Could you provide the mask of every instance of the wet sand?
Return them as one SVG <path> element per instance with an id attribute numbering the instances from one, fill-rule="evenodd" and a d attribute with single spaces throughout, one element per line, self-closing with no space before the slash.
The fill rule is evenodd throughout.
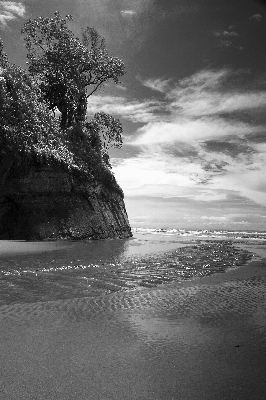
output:
<path id="1" fill-rule="evenodd" d="M 112 294 L 96 298 L 85 298 L 30 304 L 5 305 L 0 308 L 0 394 L 1 399 L 101 400 L 117 399 L 130 400 L 148 400 L 235 399 L 248 400 L 264 398 L 266 390 L 266 259 L 231 271 L 183 282 L 167 284 L 151 289 L 146 288 Z"/>
<path id="2" fill-rule="evenodd" d="M 33 254 L 59 250 L 63 249 L 66 245 L 66 243 L 58 241 L 50 242 L 34 242 L 15 240 L 0 240 L 0 256 L 10 255 L 14 256 L 24 254 Z"/>

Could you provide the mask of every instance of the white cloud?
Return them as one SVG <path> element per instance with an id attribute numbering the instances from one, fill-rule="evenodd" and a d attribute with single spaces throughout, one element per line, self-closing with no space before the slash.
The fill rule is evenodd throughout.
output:
<path id="1" fill-rule="evenodd" d="M 213 32 L 214 36 L 221 37 L 227 37 L 238 36 L 238 33 L 235 31 L 229 31 L 226 30 L 222 31 L 215 31 Z"/>
<path id="2" fill-rule="evenodd" d="M 158 91 L 162 93 L 164 93 L 169 89 L 170 85 L 170 78 L 169 80 L 161 79 L 162 78 L 152 79 L 143 80 L 140 78 L 136 78 L 139 79 L 142 84 L 147 87 L 153 90 Z"/>
<path id="3" fill-rule="evenodd" d="M 148 100 L 143 102 L 135 100 L 128 100 L 121 96 L 106 96 L 96 95 L 89 98 L 87 109 L 89 116 L 97 112 L 102 111 L 111 114 L 117 115 L 127 119 L 133 122 L 138 122 L 147 123 L 150 121 L 158 120 L 159 119 L 156 113 L 163 110 L 163 105 L 161 102 L 154 100 Z"/>
<path id="4" fill-rule="evenodd" d="M 148 99 L 143 101 L 135 100 L 128 100 L 125 96 L 96 95 L 89 98 L 88 105 L 88 114 L 92 115 L 100 110 L 112 114 L 119 115 L 133 122 L 141 122 L 147 124 L 137 133 L 147 132 L 147 127 L 154 129 L 155 124 L 158 129 L 165 131 L 163 137 L 170 134 L 172 138 L 177 137 L 183 137 L 185 141 L 195 138 L 200 139 L 202 130 L 207 132 L 203 137 L 234 135 L 253 133 L 264 129 L 263 127 L 232 120 L 228 121 L 219 116 L 219 114 L 232 114 L 236 112 L 255 110 L 262 113 L 266 105 L 266 90 L 255 90 L 251 88 L 239 90 L 233 86 L 238 74 L 234 76 L 231 70 L 222 69 L 220 70 L 203 70 L 187 78 L 181 80 L 175 85 L 168 80 L 156 79 L 148 79 L 142 82 L 144 85 L 152 87 L 158 91 L 162 92 L 168 84 L 168 89 L 165 94 L 165 100 Z M 225 84 L 231 78 L 232 84 L 227 88 Z M 158 139 L 159 143 L 164 139 Z M 179 131 L 176 136 L 175 130 Z"/>
<path id="5" fill-rule="evenodd" d="M 205 89 L 214 90 L 216 90 L 220 88 L 224 80 L 226 80 L 231 73 L 231 70 L 224 68 L 223 69 L 217 70 L 209 70 L 205 69 L 195 73 L 192 75 L 183 79 L 179 80 L 179 85 L 183 87 L 192 86 L 192 89 L 195 90 L 195 88 L 201 87 Z"/>
<path id="6" fill-rule="evenodd" d="M 18 17 L 23 18 L 25 15 L 26 10 L 24 4 L 20 2 L 19 3 L 11 1 L 0 1 L 0 27 L 5 28 L 7 27 L 8 22 L 17 19 Z"/>
<path id="7" fill-rule="evenodd" d="M 122 186 L 124 191 L 127 196 L 139 196 L 170 197 L 195 197 L 196 180 L 190 179 L 198 176 L 198 174 L 204 172 L 199 164 L 194 163 L 189 165 L 185 162 L 179 162 L 173 157 L 167 157 L 163 154 L 157 154 L 153 152 L 147 152 L 138 157 L 124 160 L 113 169 L 117 180 Z"/>
<path id="8" fill-rule="evenodd" d="M 253 143 L 251 139 L 257 135 L 262 142 L 262 135 L 266 130 L 266 125 L 253 122 L 252 114 L 263 115 L 266 103 L 266 91 L 256 89 L 258 85 L 253 86 L 252 81 L 246 76 L 247 85 L 243 83 L 242 71 L 234 72 L 228 69 L 220 70 L 204 70 L 179 81 L 175 86 L 171 83 L 163 101 L 137 103 L 127 102 L 125 98 L 121 98 L 117 112 L 120 110 L 122 116 L 133 121 L 143 121 L 143 126 L 126 142 L 141 149 L 140 155 L 117 162 L 114 171 L 127 196 L 183 197 L 205 202 L 224 201 L 230 193 L 234 193 L 266 207 L 266 183 L 265 179 L 266 139 L 264 143 Z M 242 112 L 250 113 L 250 118 L 242 120 Z M 117 106 L 112 99 L 110 110 Z M 238 88 L 236 78 L 240 78 L 241 83 Z M 163 81 L 158 79 L 158 86 Z M 149 82 L 157 82 L 153 79 Z"/>
<path id="9" fill-rule="evenodd" d="M 186 115 L 197 116 L 217 114 L 226 112 L 231 113 L 235 111 L 262 108 L 266 106 L 266 90 L 257 90 L 247 89 L 245 90 L 232 87 L 226 88 L 225 84 L 228 79 L 232 78 L 232 71 L 228 69 L 222 69 L 220 70 L 205 70 L 198 72 L 191 76 L 180 81 L 178 85 L 167 93 L 167 98 L 171 99 L 170 107 L 175 108 L 181 113 Z"/>
<path id="10" fill-rule="evenodd" d="M 220 47 L 230 47 L 233 43 L 231 41 L 227 40 L 221 40 L 220 43 Z"/>
<path id="11" fill-rule="evenodd" d="M 15 19 L 13 15 L 7 15 L 7 14 L 0 11 L 0 27 L 3 26 L 1 27 L 6 27 L 9 20 L 10 21 L 12 20 Z"/>
<path id="12" fill-rule="evenodd" d="M 3 6 L 6 11 L 9 11 L 18 16 L 23 17 L 25 13 L 25 6 L 21 3 L 14 2 L 8 1 L 2 1 Z"/>
<path id="13" fill-rule="evenodd" d="M 173 122 L 150 122 L 146 125 L 138 130 L 139 135 L 131 141 L 131 144 L 138 145 L 145 145 L 171 143 L 180 142 L 193 143 L 197 143 L 210 140 L 226 138 L 229 136 L 243 137 L 248 134 L 255 133 L 259 131 L 265 131 L 265 128 L 261 127 L 254 127 L 246 123 L 236 122 L 229 122 L 222 119 L 208 118 L 195 119 L 197 120 L 185 119 L 178 119 Z"/>
<path id="14" fill-rule="evenodd" d="M 224 216 L 220 217 L 214 216 L 201 216 L 200 218 L 203 220 L 212 220 L 216 222 L 220 222 L 227 221 L 228 219 L 228 218 Z"/>
<path id="15" fill-rule="evenodd" d="M 219 46 L 220 47 L 231 47 L 233 44 L 232 40 L 236 37 L 238 37 L 239 36 L 237 32 L 234 30 L 216 30 L 212 32 L 214 36 L 218 38 L 219 40 L 218 44 Z M 229 29 L 233 29 L 233 27 L 229 27 Z"/>
<path id="16" fill-rule="evenodd" d="M 138 157 L 123 160 L 112 169 L 118 182 L 122 187 L 124 192 L 127 197 L 138 196 L 143 196 L 161 198 L 167 199 L 172 198 L 177 198 L 191 200 L 198 202 L 215 202 L 225 201 L 232 190 L 226 188 L 221 185 L 206 184 L 202 185 L 201 181 L 209 177 L 209 173 L 204 170 L 199 160 L 196 159 L 192 162 L 185 159 L 178 159 L 161 151 L 156 153 L 156 150 L 147 150 Z"/>
<path id="17" fill-rule="evenodd" d="M 231 161 L 224 172 L 218 173 L 204 169 L 202 159 L 196 157 L 194 160 L 183 158 L 177 158 L 166 152 L 157 152 L 150 147 L 145 150 L 140 156 L 122 160 L 113 169 L 117 180 L 123 189 L 126 197 L 141 196 L 167 198 L 180 198 L 213 204 L 213 202 L 224 202 L 232 196 L 242 196 L 242 200 L 239 204 L 239 209 L 245 208 L 246 199 L 262 206 L 266 207 L 266 179 L 265 174 L 266 166 L 265 162 L 258 165 L 258 169 L 254 170 L 248 169 L 250 166 L 243 160 L 242 164 L 239 160 Z M 208 153 L 204 154 L 208 159 Z"/>
<path id="18" fill-rule="evenodd" d="M 259 21 L 262 19 L 262 15 L 259 14 L 255 14 L 251 16 L 250 19 L 256 20 Z"/>
<path id="19" fill-rule="evenodd" d="M 206 115 L 226 113 L 231 113 L 235 111 L 249 110 L 251 109 L 264 108 L 266 104 L 266 91 L 260 91 L 262 92 L 236 93 L 216 93 L 206 94 L 206 97 L 204 98 L 201 93 L 195 93 L 194 99 L 189 98 L 191 97 L 182 96 L 180 100 L 179 99 L 171 104 L 172 107 L 181 107 L 186 114 L 197 116 L 198 115 Z"/>
<path id="20" fill-rule="evenodd" d="M 120 89 L 121 90 L 126 91 L 127 90 L 126 87 L 120 84 L 119 84 L 115 86 L 117 87 L 116 88 Z"/>
<path id="21" fill-rule="evenodd" d="M 130 16 L 130 17 L 136 15 L 137 13 L 136 11 L 130 10 L 122 10 L 121 13 L 121 15 L 125 17 Z"/>
<path id="22" fill-rule="evenodd" d="M 246 198 L 250 199 L 256 203 L 262 206 L 266 206 L 266 177 L 265 173 L 266 167 L 266 162 L 263 166 L 263 163 L 258 170 L 249 170 L 242 165 L 237 165 L 229 171 L 225 175 L 215 176 L 212 181 L 212 186 L 214 190 L 222 187 L 226 187 L 236 191 L 241 195 Z"/>
<path id="23" fill-rule="evenodd" d="M 142 127 L 137 129 L 135 134 L 126 138 L 126 144 L 137 148 L 139 155 L 124 159 L 116 159 L 113 170 L 118 181 L 127 196 L 142 196 L 166 198 L 170 197 L 189 199 L 198 202 L 222 202 L 233 193 L 266 207 L 266 183 L 265 178 L 266 140 L 261 143 L 266 127 L 264 123 L 259 124 L 253 121 L 253 115 L 263 115 L 266 103 L 266 91 L 258 89 L 257 81 L 253 83 L 246 71 L 219 70 L 202 70 L 176 83 L 159 79 L 147 79 L 141 83 L 156 88 L 160 93 L 168 85 L 164 100 L 129 100 L 123 96 L 92 96 L 89 100 L 88 111 L 90 115 L 101 110 L 136 123 L 143 123 Z M 242 119 L 243 112 L 251 118 Z M 261 141 L 256 143 L 256 136 Z M 239 87 L 237 81 L 241 82 Z"/>

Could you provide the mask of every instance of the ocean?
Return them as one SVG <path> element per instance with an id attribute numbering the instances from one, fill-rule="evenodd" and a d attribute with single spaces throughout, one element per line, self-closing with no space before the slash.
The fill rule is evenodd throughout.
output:
<path id="1" fill-rule="evenodd" d="M 216 273 L 224 273 L 229 270 L 243 266 L 252 260 L 259 259 L 266 257 L 266 232 L 260 232 L 204 230 L 154 229 L 134 228 L 133 237 L 127 240 L 107 240 L 72 242 L 63 241 L 59 242 L 38 242 L 0 241 L 0 305 L 18 303 L 26 303 L 86 297 L 95 297 L 123 291 L 155 287 L 173 282 L 178 282 Z"/>

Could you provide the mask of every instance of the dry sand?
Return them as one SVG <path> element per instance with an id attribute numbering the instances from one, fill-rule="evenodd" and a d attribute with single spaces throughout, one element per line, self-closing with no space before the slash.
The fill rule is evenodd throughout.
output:
<path id="1" fill-rule="evenodd" d="M 266 387 L 266 259 L 232 271 L 178 284 L 168 284 L 156 288 L 117 293 L 95 299 L 80 299 L 52 302 L 6 306 L 0 307 L 0 399 L 29 400 L 71 400 L 109 400 L 113 399 L 134 400 L 162 399 L 166 400 L 231 399 L 265 399 Z"/>

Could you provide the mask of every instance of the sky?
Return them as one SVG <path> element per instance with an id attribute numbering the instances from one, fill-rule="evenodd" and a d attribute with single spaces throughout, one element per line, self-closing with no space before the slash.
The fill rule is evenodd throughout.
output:
<path id="1" fill-rule="evenodd" d="M 18 1 L 0 1 L 0 34 L 10 61 L 26 68 L 26 53 L 21 28 L 27 19 L 42 16 L 51 17 L 56 10 L 63 16 L 70 14 L 75 18 L 70 27 L 78 37 L 86 26 L 94 27 L 105 39 L 109 54 L 121 58 L 126 65 L 126 73 L 117 86 L 110 82 L 88 99 L 88 119 L 96 112 L 104 111 L 120 119 L 123 125 L 123 148 L 110 150 L 114 174 L 125 195 L 125 202 L 131 226 L 136 227 L 194 229 L 266 230 L 266 3 L 254 0 L 47 0 L 22 0 Z"/>

